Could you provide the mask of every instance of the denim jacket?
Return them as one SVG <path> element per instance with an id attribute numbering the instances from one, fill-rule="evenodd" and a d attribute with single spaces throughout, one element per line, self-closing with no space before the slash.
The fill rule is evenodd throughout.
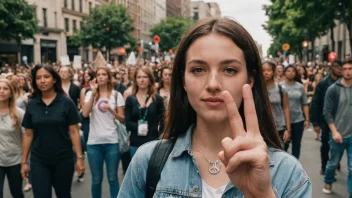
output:
<path id="1" fill-rule="evenodd" d="M 192 152 L 191 139 L 194 125 L 188 128 L 186 133 L 179 136 L 172 151 L 169 156 L 167 161 L 162 171 L 161 176 L 153 198 L 170 197 L 180 198 L 187 197 L 202 197 L 202 179 L 200 175 L 198 166 Z M 301 198 L 307 198 L 312 197 L 312 187 L 310 179 L 296 158 L 278 149 L 268 148 L 269 158 L 269 164 L 271 176 L 272 187 L 277 197 L 288 198 L 294 197 Z M 119 193 L 117 198 L 141 198 L 145 197 L 146 179 L 148 164 L 150 158 L 157 141 L 152 141 L 141 146 L 133 158 L 127 171 Z M 245 197 L 230 181 L 227 185 L 222 198 L 240 198 Z"/>

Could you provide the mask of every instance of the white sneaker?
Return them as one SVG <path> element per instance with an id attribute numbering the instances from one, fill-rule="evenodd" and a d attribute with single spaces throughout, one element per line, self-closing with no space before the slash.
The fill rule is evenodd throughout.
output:
<path id="1" fill-rule="evenodd" d="M 84 182 L 84 178 L 79 178 L 78 177 L 77 182 Z"/>
<path id="2" fill-rule="evenodd" d="M 325 184 L 323 190 L 322 189 L 323 193 L 327 194 L 331 194 L 332 192 L 332 184 Z"/>

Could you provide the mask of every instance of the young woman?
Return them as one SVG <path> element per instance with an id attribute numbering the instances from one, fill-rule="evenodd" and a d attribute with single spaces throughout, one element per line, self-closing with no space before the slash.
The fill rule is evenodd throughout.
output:
<path id="1" fill-rule="evenodd" d="M 173 67 L 170 100 L 168 108 L 167 123 L 162 137 L 176 141 L 164 167 L 154 195 L 156 197 L 276 197 L 310 197 L 312 192 L 311 183 L 307 175 L 298 161 L 286 153 L 280 150 L 280 140 L 277 134 L 272 116 L 267 92 L 263 78 L 259 54 L 254 41 L 246 30 L 236 22 L 226 18 L 217 19 L 210 18 L 198 21 L 185 35 L 178 46 Z M 148 163 L 157 141 L 153 141 L 142 146 L 135 155 L 126 174 L 118 197 L 144 197 L 146 192 L 146 179 Z"/>
<path id="2" fill-rule="evenodd" d="M 114 92 L 111 71 L 106 67 L 98 67 L 96 70 L 96 78 L 90 82 L 91 87 L 91 91 L 87 92 L 84 105 L 83 106 L 82 113 L 83 117 L 88 117 L 91 112 L 89 129 L 90 128 L 87 146 L 88 159 L 92 176 L 92 183 L 91 190 L 93 198 L 100 198 L 102 194 L 103 165 L 105 160 L 106 166 L 106 171 L 110 188 L 110 197 L 116 197 L 119 191 L 118 174 L 117 174 L 120 157 L 118 141 L 117 127 L 114 120 L 117 119 L 122 123 L 124 122 L 124 109 L 125 103 L 121 94 L 116 91 Z"/>
<path id="3" fill-rule="evenodd" d="M 292 154 L 292 155 L 299 159 L 301 146 L 301 142 L 304 130 L 310 125 L 309 118 L 309 112 L 308 101 L 306 93 L 303 85 L 298 81 L 300 81 L 297 70 L 294 66 L 290 65 L 285 68 L 284 72 L 285 76 L 285 81 L 281 83 L 281 86 L 287 91 L 289 100 L 290 117 L 291 129 Z M 285 143 L 285 151 L 287 151 L 290 143 Z"/>
<path id="4" fill-rule="evenodd" d="M 156 92 L 155 83 L 153 75 L 151 70 L 147 67 L 143 66 L 143 67 L 137 69 L 135 73 L 133 85 L 133 91 L 132 95 L 128 96 L 126 100 L 125 117 L 126 115 L 126 130 L 131 131 L 130 144 L 130 152 L 132 158 L 138 148 L 138 147 L 147 142 L 157 139 L 160 135 L 163 129 L 164 123 L 163 119 L 165 110 L 164 108 L 163 99 Z"/>
<path id="5" fill-rule="evenodd" d="M 161 76 L 159 84 L 158 92 L 160 96 L 164 99 L 164 104 L 166 108 L 168 103 L 170 92 L 171 74 L 171 69 L 168 67 L 163 67 L 160 72 L 160 76 Z"/>
<path id="6" fill-rule="evenodd" d="M 21 172 L 23 179 L 27 179 L 29 168 L 27 162 L 30 148 L 31 150 L 31 174 L 34 198 L 46 198 L 52 196 L 52 186 L 55 189 L 56 197 L 61 198 L 71 198 L 71 187 L 74 170 L 74 161 L 72 147 L 73 146 L 77 157 L 76 170 L 79 175 L 84 171 L 84 165 L 79 133 L 78 126 L 80 119 L 75 105 L 70 98 L 66 95 L 61 86 L 61 79 L 58 73 L 49 65 L 37 65 L 32 71 L 33 80 L 32 85 L 34 91 L 29 100 L 22 124 L 25 129 L 22 146 L 23 148 Z"/>
<path id="7" fill-rule="evenodd" d="M 275 69 L 276 74 L 275 77 L 275 81 L 276 83 L 280 83 L 285 80 L 284 71 L 284 66 L 280 64 L 278 64 Z"/>
<path id="8" fill-rule="evenodd" d="M 28 98 L 26 93 L 25 92 L 21 87 L 20 80 L 18 76 L 16 75 L 14 75 L 9 78 L 9 79 L 11 83 L 14 90 L 14 96 L 16 103 L 16 105 L 25 111 L 26 110 L 26 106 L 28 102 Z"/>
<path id="9" fill-rule="evenodd" d="M 0 160 L 0 197 L 3 198 L 3 191 L 5 176 L 7 177 L 10 190 L 11 194 L 13 198 L 22 198 L 24 197 L 22 189 L 21 164 L 22 145 L 21 140 L 22 133 L 21 124 L 24 115 L 24 111 L 18 107 L 16 107 L 15 98 L 15 93 L 13 87 L 9 81 L 4 79 L 0 79 L 0 151 L 1 155 Z"/>
<path id="10" fill-rule="evenodd" d="M 68 96 L 72 99 L 74 103 L 77 107 L 78 109 L 79 105 L 80 93 L 80 88 L 75 84 L 72 81 L 74 75 L 74 71 L 70 68 L 66 66 L 62 66 L 59 70 L 59 73 L 61 78 L 62 84 L 62 88 Z"/>
<path id="11" fill-rule="evenodd" d="M 277 130 L 279 135 L 282 142 L 282 147 L 284 147 L 284 143 L 286 143 L 290 141 L 291 134 L 290 113 L 288 95 L 285 89 L 282 88 L 279 84 L 274 81 L 275 71 L 275 64 L 270 62 L 265 62 L 263 65 L 263 73 L 268 92 L 272 110 L 276 126 L 276 130 Z"/>
<path id="12" fill-rule="evenodd" d="M 22 74 L 17 74 L 18 78 L 19 76 L 20 83 L 20 87 L 26 92 L 24 93 L 29 93 L 31 92 L 31 88 L 30 81 L 28 80 L 26 75 Z"/>

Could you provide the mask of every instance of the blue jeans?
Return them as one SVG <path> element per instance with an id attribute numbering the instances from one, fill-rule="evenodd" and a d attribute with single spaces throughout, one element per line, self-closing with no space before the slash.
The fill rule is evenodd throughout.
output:
<path id="1" fill-rule="evenodd" d="M 91 170 L 92 178 L 92 187 L 91 185 L 92 198 L 102 198 L 102 191 L 103 169 L 103 165 L 105 160 L 106 166 L 106 170 L 109 184 L 110 188 L 110 198 L 116 198 L 119 190 L 118 171 L 118 167 L 120 159 L 119 145 L 117 144 L 105 144 L 91 145 L 87 145 L 87 150 L 89 165 Z"/>
<path id="2" fill-rule="evenodd" d="M 132 159 L 136 152 L 139 147 L 134 147 L 130 146 L 130 150 L 129 150 L 131 158 Z"/>
<path id="3" fill-rule="evenodd" d="M 331 134 L 330 136 L 329 144 L 330 146 L 330 158 L 327 164 L 325 172 L 324 181 L 325 183 L 330 184 L 334 183 L 336 180 L 334 176 L 335 172 L 335 170 L 337 167 L 340 161 L 342 154 L 346 148 L 348 160 L 348 181 L 347 183 L 348 187 L 348 191 L 351 197 L 352 195 L 352 137 L 350 138 L 343 138 L 343 142 L 341 144 L 337 143 L 333 140 Z"/>

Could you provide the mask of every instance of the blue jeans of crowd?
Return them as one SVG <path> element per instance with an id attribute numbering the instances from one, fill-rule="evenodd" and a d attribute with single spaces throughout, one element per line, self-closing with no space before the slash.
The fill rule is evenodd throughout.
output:
<path id="1" fill-rule="evenodd" d="M 99 144 L 97 145 L 87 145 L 88 162 L 91 170 L 92 178 L 92 187 L 91 185 L 92 198 L 102 198 L 102 190 L 103 170 L 104 160 L 105 162 L 108 181 L 110 188 L 110 198 L 116 198 L 119 190 L 118 171 L 118 167 L 120 159 L 119 144 Z"/>
<path id="2" fill-rule="evenodd" d="M 130 146 L 129 152 L 130 152 L 131 159 L 132 159 L 136 152 L 139 147 L 136 147 Z"/>
<path id="3" fill-rule="evenodd" d="M 352 194 L 352 137 L 348 138 L 343 138 L 343 142 L 340 144 L 341 143 L 336 143 L 332 138 L 331 133 L 329 142 L 330 148 L 330 158 L 327 164 L 325 172 L 324 181 L 325 183 L 330 184 L 334 183 L 336 180 L 334 176 L 335 174 L 335 170 L 340 162 L 341 157 L 343 154 L 344 150 L 348 151 L 347 152 L 348 162 L 348 181 L 347 183 L 348 187 L 348 191 L 350 195 L 351 198 Z"/>

